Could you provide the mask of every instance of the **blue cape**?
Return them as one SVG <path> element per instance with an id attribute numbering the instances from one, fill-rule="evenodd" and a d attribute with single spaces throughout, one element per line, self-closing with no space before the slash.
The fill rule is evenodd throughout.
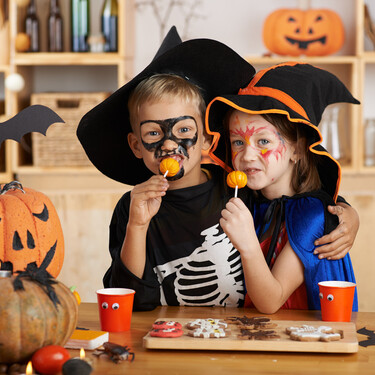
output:
<path id="1" fill-rule="evenodd" d="M 327 210 L 327 206 L 333 203 L 330 197 L 323 191 L 318 191 L 313 193 L 301 194 L 290 197 L 283 196 L 282 198 L 276 200 L 270 201 L 264 199 L 255 201 L 253 209 L 255 226 L 258 237 L 266 230 L 272 220 L 274 214 L 285 214 L 285 223 L 289 241 L 291 246 L 302 262 L 304 266 L 304 275 L 309 309 L 314 310 L 320 310 L 319 288 L 317 284 L 321 281 L 334 280 L 356 282 L 350 257 L 347 253 L 344 258 L 337 260 L 318 259 L 318 255 L 314 255 L 315 246 L 314 241 L 319 238 L 328 233 L 337 226 L 337 217 L 330 214 Z M 358 311 L 358 304 L 357 289 L 356 287 L 353 305 L 353 311 Z"/>

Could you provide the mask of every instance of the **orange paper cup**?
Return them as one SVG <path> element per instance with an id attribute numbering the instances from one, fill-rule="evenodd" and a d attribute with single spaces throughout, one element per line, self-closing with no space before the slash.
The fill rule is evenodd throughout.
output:
<path id="1" fill-rule="evenodd" d="M 353 302 L 356 284 L 351 282 L 341 281 L 324 281 L 318 283 L 320 293 L 319 293 L 321 305 L 321 310 L 322 320 L 325 321 L 350 322 L 351 318 Z"/>
<path id="2" fill-rule="evenodd" d="M 131 289 L 121 288 L 106 288 L 104 289 L 100 289 L 96 291 L 97 295 L 101 330 L 111 332 L 118 332 L 127 331 L 130 329 L 134 297 L 135 291 Z"/>

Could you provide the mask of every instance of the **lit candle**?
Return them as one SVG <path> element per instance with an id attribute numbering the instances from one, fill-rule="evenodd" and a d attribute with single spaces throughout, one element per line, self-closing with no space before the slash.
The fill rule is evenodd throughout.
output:
<path id="1" fill-rule="evenodd" d="M 33 374 L 33 370 L 31 361 L 29 361 L 26 367 L 26 375 L 31 375 Z"/>
<path id="2" fill-rule="evenodd" d="M 86 358 L 85 352 L 84 348 L 81 348 L 80 351 L 80 359 L 86 362 L 92 366 L 93 362 L 92 359 L 88 358 Z"/>

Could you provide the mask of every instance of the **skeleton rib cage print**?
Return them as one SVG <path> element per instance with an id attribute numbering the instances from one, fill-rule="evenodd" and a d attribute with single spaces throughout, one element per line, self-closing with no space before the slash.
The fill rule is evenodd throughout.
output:
<path id="1" fill-rule="evenodd" d="M 225 233 L 220 233 L 218 228 L 220 224 L 217 224 L 201 232 L 201 234 L 204 238 L 202 245 L 194 250 L 190 256 L 177 259 L 155 267 L 154 270 L 158 278 L 160 284 L 161 304 L 166 306 L 167 302 L 163 290 L 162 284 L 164 279 L 169 276 L 175 274 L 174 285 L 177 300 L 180 305 L 197 306 L 238 306 L 242 304 L 245 294 L 242 268 L 240 256 L 239 252 L 234 248 Z"/>

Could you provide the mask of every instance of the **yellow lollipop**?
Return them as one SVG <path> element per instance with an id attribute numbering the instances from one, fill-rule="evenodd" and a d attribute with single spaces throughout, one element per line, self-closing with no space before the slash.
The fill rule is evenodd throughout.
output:
<path id="1" fill-rule="evenodd" d="M 178 172 L 180 168 L 179 164 L 175 159 L 171 158 L 166 158 L 161 161 L 159 168 L 164 177 L 168 176 L 169 177 L 175 176 Z"/>
<path id="2" fill-rule="evenodd" d="M 243 188 L 247 183 L 247 176 L 244 172 L 240 171 L 234 171 L 230 173 L 229 173 L 227 177 L 227 185 L 232 188 L 235 188 L 235 195 L 233 196 L 237 197 L 238 189 L 239 188 Z"/>

